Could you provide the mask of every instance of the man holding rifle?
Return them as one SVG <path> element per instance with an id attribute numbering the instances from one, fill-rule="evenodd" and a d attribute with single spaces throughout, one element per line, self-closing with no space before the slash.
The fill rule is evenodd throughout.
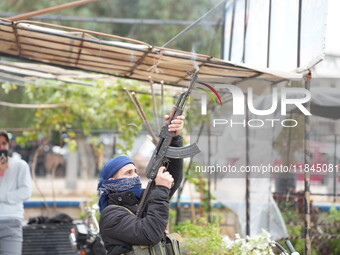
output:
<path id="1" fill-rule="evenodd" d="M 193 73 L 189 87 L 185 92 L 181 93 L 169 116 L 165 117 L 167 123 L 161 129 L 156 147 L 146 169 L 146 175 L 149 180 L 146 188 L 142 192 L 140 180 L 133 163 L 127 156 L 120 156 L 107 162 L 101 172 L 101 178 L 98 188 L 104 192 L 101 196 L 99 204 L 102 213 L 100 221 L 100 231 L 109 255 L 127 254 L 132 255 L 180 255 L 179 243 L 173 236 L 165 234 L 169 213 L 169 200 L 181 183 L 183 176 L 183 158 L 191 157 L 201 152 L 195 143 L 182 148 L 182 140 L 179 134 L 183 127 L 184 116 L 182 114 L 187 101 L 197 80 L 198 69 Z"/>
<path id="2" fill-rule="evenodd" d="M 149 194 L 147 204 L 140 217 L 136 216 L 137 210 L 143 191 L 141 188 L 140 178 L 137 173 L 135 165 L 129 157 L 122 155 L 108 161 L 100 172 L 101 179 L 98 188 L 103 191 L 100 198 L 99 205 L 101 213 L 100 226 L 100 232 L 108 255 L 129 254 L 181 254 L 172 250 L 179 251 L 178 244 L 174 241 L 166 243 L 165 231 L 168 222 L 169 210 L 169 201 L 172 196 L 181 183 L 183 176 L 183 159 L 179 159 L 167 158 L 168 163 L 168 167 L 161 166 L 154 181 L 155 185 Z M 182 147 L 182 139 L 179 134 L 183 128 L 184 116 L 181 115 L 172 120 L 168 127 L 168 131 L 175 133 L 170 145 L 173 147 Z M 169 116 L 165 116 L 166 120 L 169 120 Z M 174 243 L 178 247 L 171 247 Z"/>

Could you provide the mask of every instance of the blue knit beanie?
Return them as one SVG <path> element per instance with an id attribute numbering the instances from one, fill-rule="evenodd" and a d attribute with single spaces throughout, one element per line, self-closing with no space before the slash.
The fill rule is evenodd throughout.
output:
<path id="1" fill-rule="evenodd" d="M 134 165 L 133 161 L 127 156 L 125 155 L 121 155 L 117 157 L 110 160 L 105 164 L 100 173 L 100 177 L 98 185 L 98 190 L 103 190 L 104 186 L 102 185 L 107 184 L 110 182 L 108 179 L 112 178 L 120 169 L 126 165 L 130 164 Z M 108 194 L 104 192 L 100 195 L 99 203 L 100 211 L 101 213 L 108 204 Z"/>
<path id="2" fill-rule="evenodd" d="M 103 180 L 107 180 L 117 173 L 119 169 L 120 169 L 126 165 L 131 164 L 135 165 L 134 164 L 133 162 L 128 156 L 124 155 L 121 155 L 117 157 L 110 160 L 105 164 L 100 173 L 100 178 Z"/>

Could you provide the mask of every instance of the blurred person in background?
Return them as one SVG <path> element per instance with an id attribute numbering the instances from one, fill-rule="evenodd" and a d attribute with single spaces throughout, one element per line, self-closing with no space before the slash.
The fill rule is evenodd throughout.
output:
<path id="1" fill-rule="evenodd" d="M 0 255 L 22 255 L 22 243 L 23 239 L 22 234 L 22 224 L 24 208 L 23 207 L 23 201 L 28 200 L 31 195 L 31 178 L 29 166 L 25 161 L 17 157 L 8 157 L 9 143 L 9 134 L 5 131 L 0 131 Z"/>

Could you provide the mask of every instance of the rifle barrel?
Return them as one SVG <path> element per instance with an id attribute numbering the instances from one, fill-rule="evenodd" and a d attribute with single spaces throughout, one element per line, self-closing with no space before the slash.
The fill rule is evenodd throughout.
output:
<path id="1" fill-rule="evenodd" d="M 185 94 L 184 99 L 179 106 L 179 107 L 183 109 L 185 105 L 189 95 L 190 95 L 193 88 L 196 82 L 198 73 L 199 71 L 199 69 L 197 69 L 193 75 L 192 79 L 188 88 L 186 92 L 183 93 Z"/>

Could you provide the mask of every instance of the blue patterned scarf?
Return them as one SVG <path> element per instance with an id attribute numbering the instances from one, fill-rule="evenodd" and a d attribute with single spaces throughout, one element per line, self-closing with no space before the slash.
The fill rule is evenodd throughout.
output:
<path id="1" fill-rule="evenodd" d="M 110 180 L 102 180 L 102 184 L 99 188 L 99 189 L 102 193 L 100 197 L 99 202 L 100 211 L 101 213 L 108 204 L 108 194 L 112 192 L 119 193 L 128 191 L 132 191 L 136 198 L 140 199 L 142 192 L 142 186 L 141 181 L 139 176 L 131 178 L 125 178 Z"/>

